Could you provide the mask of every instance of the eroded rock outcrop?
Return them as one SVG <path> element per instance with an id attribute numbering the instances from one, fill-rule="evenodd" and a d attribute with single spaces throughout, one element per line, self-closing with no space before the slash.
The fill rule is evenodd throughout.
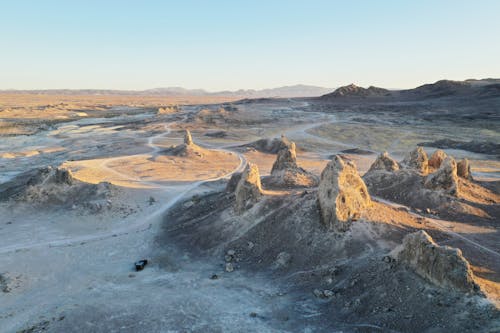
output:
<path id="1" fill-rule="evenodd" d="M 327 226 L 337 231 L 346 231 L 349 227 L 351 222 L 359 218 L 362 211 L 371 204 L 371 200 L 367 188 L 365 184 L 359 175 L 355 165 L 351 162 L 344 161 L 340 156 L 336 155 L 326 166 L 321 175 L 318 192 L 318 199 L 321 212 L 322 222 Z"/>
<path id="2" fill-rule="evenodd" d="M 267 180 L 269 185 L 291 187 L 297 186 L 308 187 L 317 185 L 318 181 L 317 177 L 297 165 L 296 150 L 295 143 L 290 141 L 283 136 L 282 135 L 280 144 L 281 148 L 278 152 L 276 160 L 272 166 L 271 177 Z"/>
<path id="3" fill-rule="evenodd" d="M 407 168 L 414 169 L 423 174 L 428 174 L 428 157 L 426 153 L 422 147 L 418 147 L 410 152 L 404 159 L 401 164 Z"/>
<path id="4" fill-rule="evenodd" d="M 296 150 L 296 146 L 294 142 L 290 142 L 282 136 L 282 148 L 278 151 L 277 158 L 272 167 L 271 173 L 275 173 L 283 170 L 297 168 Z"/>
<path id="5" fill-rule="evenodd" d="M 458 186 L 457 165 L 455 161 L 452 157 L 447 157 L 441 164 L 440 168 L 436 171 L 425 178 L 424 182 L 424 186 L 429 189 L 436 190 L 441 190 L 449 194 L 454 195 L 458 195 Z"/>
<path id="6" fill-rule="evenodd" d="M 413 270 L 419 275 L 438 286 L 446 288 L 459 290 L 465 292 L 474 292 L 479 290 L 479 286 L 475 283 L 473 273 L 467 260 L 464 258 L 460 249 L 444 246 L 440 246 L 424 231 L 422 230 L 417 232 L 409 234 L 403 239 L 403 244 L 393 252 L 393 256 L 400 262 L 404 264 Z"/>
<path id="7" fill-rule="evenodd" d="M 241 213 L 249 208 L 259 200 L 262 195 L 262 189 L 259 171 L 258 166 L 249 162 L 244 172 L 242 173 L 241 178 L 238 183 L 235 190 L 236 202 L 235 210 L 237 213 Z"/>
<path id="8" fill-rule="evenodd" d="M 184 135 L 184 144 L 188 145 L 192 145 L 194 144 L 193 141 L 190 131 L 187 129 L 186 128 Z"/>
<path id="9" fill-rule="evenodd" d="M 473 180 L 471 172 L 471 169 L 469 161 L 467 158 L 465 158 L 463 159 L 457 163 L 457 175 L 462 178 L 470 180 Z"/>
<path id="10" fill-rule="evenodd" d="M 183 143 L 179 145 L 171 147 L 163 151 L 166 155 L 186 157 L 194 157 L 203 158 L 205 150 L 201 147 L 195 144 L 193 141 L 190 131 L 187 128 L 184 133 Z"/>
<path id="11" fill-rule="evenodd" d="M 388 152 L 383 152 L 385 153 L 380 154 L 371 166 L 368 172 L 380 170 L 383 170 L 391 172 L 399 170 L 399 165 L 394 159 L 389 156 Z"/>
<path id="12" fill-rule="evenodd" d="M 443 150 L 439 149 L 437 149 L 431 156 L 428 162 L 429 167 L 431 167 L 435 169 L 437 169 L 441 166 L 442 162 L 446 159 L 447 155 Z"/>
<path id="13" fill-rule="evenodd" d="M 242 173 L 240 172 L 236 172 L 234 173 L 233 173 L 228 182 L 226 185 L 226 192 L 230 192 L 231 193 L 235 191 L 238 184 L 241 179 L 242 175 Z"/>

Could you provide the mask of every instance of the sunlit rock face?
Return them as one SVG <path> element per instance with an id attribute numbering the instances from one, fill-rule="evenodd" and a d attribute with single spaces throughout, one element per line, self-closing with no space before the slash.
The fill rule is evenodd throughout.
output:
<path id="1" fill-rule="evenodd" d="M 187 129 L 185 130 L 184 139 L 184 144 L 189 145 L 195 144 L 193 142 L 193 141 L 190 131 Z"/>
<path id="2" fill-rule="evenodd" d="M 457 165 L 455 161 L 452 157 L 446 157 L 446 159 L 442 162 L 440 167 L 434 173 L 430 174 L 425 178 L 424 185 L 426 188 L 434 190 L 439 190 L 443 191 L 448 194 L 456 196 L 458 195 L 458 186 Z"/>
<path id="3" fill-rule="evenodd" d="M 434 152 L 429 159 L 428 163 L 429 167 L 436 169 L 440 167 L 442 162 L 446 159 L 447 155 L 443 150 L 437 149 L 439 150 L 434 151 Z"/>
<path id="4" fill-rule="evenodd" d="M 283 136 L 281 136 L 280 148 L 277 154 L 277 157 L 272 167 L 271 176 L 268 180 L 269 185 L 281 187 L 309 187 L 316 186 L 318 182 L 317 176 L 304 170 L 297 165 L 296 147 L 295 143 L 290 141 Z"/>
<path id="5" fill-rule="evenodd" d="M 428 174 L 428 157 L 426 153 L 422 147 L 418 147 L 410 152 L 404 159 L 401 163 L 405 168 L 413 169 L 423 174 Z"/>
<path id="6" fill-rule="evenodd" d="M 371 166 L 368 172 L 374 171 L 383 170 L 391 172 L 399 170 L 399 165 L 393 158 L 389 156 L 388 152 L 383 152 L 385 153 L 380 154 Z"/>
<path id="7" fill-rule="evenodd" d="M 340 156 L 336 155 L 326 166 L 321 175 L 318 191 L 318 197 L 321 213 L 322 222 L 327 226 L 337 231 L 347 231 L 352 221 L 360 217 L 361 212 L 371 204 L 371 200 L 366 186 L 358 173 L 355 165 L 351 162 L 344 161 Z"/>
<path id="8" fill-rule="evenodd" d="M 261 198 L 262 194 L 262 189 L 259 171 L 258 166 L 249 162 L 245 170 L 242 174 L 235 191 L 236 200 L 235 211 L 238 213 L 242 213 L 249 208 L 254 204 Z"/>
<path id="9" fill-rule="evenodd" d="M 439 246 L 424 230 L 406 235 L 402 244 L 393 254 L 399 262 L 404 264 L 426 279 L 438 286 L 446 288 L 455 289 L 466 292 L 471 292 L 478 291 L 479 287 L 474 281 L 473 273 L 467 260 L 464 258 L 460 249 L 444 246 Z"/>
<path id="10" fill-rule="evenodd" d="M 463 159 L 457 163 L 457 175 L 462 178 L 470 180 L 473 180 L 471 172 L 471 169 L 469 161 L 467 158 L 465 158 Z"/>

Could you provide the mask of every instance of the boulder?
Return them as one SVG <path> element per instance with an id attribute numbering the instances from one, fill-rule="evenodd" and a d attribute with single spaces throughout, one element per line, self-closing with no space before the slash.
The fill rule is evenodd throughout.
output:
<path id="1" fill-rule="evenodd" d="M 358 173 L 355 165 L 351 162 L 344 161 L 340 156 L 335 155 L 322 172 L 318 190 L 318 200 L 321 212 L 321 218 L 323 223 L 328 227 L 338 231 L 347 231 L 351 222 L 359 218 L 362 211 L 366 208 L 371 205 L 371 200 L 366 186 Z"/>
<path id="2" fill-rule="evenodd" d="M 402 263 L 413 270 L 419 275 L 436 285 L 445 288 L 454 289 L 466 292 L 475 292 L 479 290 L 479 286 L 475 283 L 473 273 L 467 260 L 464 258 L 460 249 L 444 246 L 439 246 L 425 231 L 421 230 L 407 235 L 403 240 L 402 245 L 396 249 L 393 254 L 397 261 Z"/>
<path id="3" fill-rule="evenodd" d="M 441 165 L 442 162 L 446 159 L 447 155 L 443 150 L 439 149 L 437 149 L 431 156 L 428 162 L 429 167 L 431 167 L 435 169 L 438 169 Z"/>
<path id="4" fill-rule="evenodd" d="M 404 159 L 401 164 L 407 168 L 414 169 L 423 174 L 427 174 L 428 170 L 428 158 L 426 153 L 422 147 L 418 147 L 410 152 Z"/>
<path id="5" fill-rule="evenodd" d="M 262 190 L 259 171 L 258 166 L 249 162 L 247 166 L 242 174 L 235 191 L 236 201 L 235 211 L 240 214 L 250 207 L 259 200 L 262 195 Z"/>
<path id="6" fill-rule="evenodd" d="M 440 168 L 433 173 L 427 176 L 424 181 L 424 186 L 429 189 L 436 190 L 441 190 L 448 194 L 456 196 L 458 195 L 458 186 L 457 165 L 454 159 L 448 156 L 441 164 Z"/>
<path id="7" fill-rule="evenodd" d="M 388 152 L 383 152 L 385 153 L 380 154 L 371 166 L 368 172 L 380 170 L 383 170 L 391 172 L 399 170 L 399 164 L 393 159 L 389 156 Z"/>
<path id="8" fill-rule="evenodd" d="M 471 169 L 469 161 L 467 158 L 465 158 L 463 159 L 457 163 L 457 175 L 462 178 L 470 180 L 473 180 L 471 172 Z"/>

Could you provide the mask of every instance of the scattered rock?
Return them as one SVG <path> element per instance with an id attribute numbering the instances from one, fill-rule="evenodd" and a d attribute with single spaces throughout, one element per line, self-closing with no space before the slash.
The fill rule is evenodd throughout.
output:
<path id="1" fill-rule="evenodd" d="M 388 152 L 383 152 L 383 153 L 379 155 L 372 165 L 368 171 L 369 172 L 377 170 L 383 170 L 391 172 L 399 170 L 399 164 L 393 159 L 389 156 Z"/>
<path id="2" fill-rule="evenodd" d="M 322 172 L 318 192 L 318 199 L 321 212 L 322 222 L 327 226 L 337 231 L 346 231 L 352 221 L 358 219 L 362 211 L 372 203 L 366 186 L 358 173 L 355 165 L 351 162 L 344 162 L 341 157 L 335 156 L 327 165 Z"/>
<path id="3" fill-rule="evenodd" d="M 442 162 L 446 159 L 447 155 L 443 150 L 439 149 L 437 149 L 431 156 L 428 162 L 429 167 L 431 167 L 435 169 L 437 169 L 441 166 Z"/>
<path id="4" fill-rule="evenodd" d="M 478 292 L 479 286 L 475 283 L 473 273 L 467 260 L 464 258 L 460 249 L 444 246 L 440 246 L 424 231 L 423 230 L 409 234 L 403 239 L 403 243 L 393 253 L 397 260 L 411 268 L 418 274 L 438 286 L 446 288 L 455 289 L 466 292 Z"/>
<path id="5" fill-rule="evenodd" d="M 323 290 L 323 293 L 324 297 L 329 298 L 334 296 L 334 292 L 331 290 L 325 289 L 327 290 Z"/>
<path id="6" fill-rule="evenodd" d="M 428 158 L 426 153 L 422 147 L 417 147 L 417 148 L 410 152 L 405 158 L 402 162 L 402 165 L 406 167 L 407 168 L 414 169 L 423 174 L 427 174 L 428 172 Z"/>
<path id="7" fill-rule="evenodd" d="M 216 280 L 220 277 L 216 274 L 213 274 L 210 278 L 212 280 Z"/>
<path id="8" fill-rule="evenodd" d="M 228 272 L 232 272 L 234 271 L 234 267 L 232 263 L 229 262 L 225 264 L 225 271 Z"/>
<path id="9" fill-rule="evenodd" d="M 144 260 L 140 260 L 136 262 L 135 263 L 135 267 L 136 271 L 142 271 L 148 263 L 148 260 L 146 259 L 142 259 Z"/>
<path id="10" fill-rule="evenodd" d="M 241 178 L 237 185 L 235 193 L 236 197 L 236 203 L 235 210 L 237 213 L 241 213 L 247 209 L 250 206 L 254 204 L 259 200 L 262 195 L 262 188 L 260 178 L 259 170 L 256 164 L 248 163 L 247 167 L 241 176 Z"/>
<path id="11" fill-rule="evenodd" d="M 314 289 L 313 292 L 314 296 L 319 297 L 317 298 L 321 298 L 323 297 L 323 293 L 322 291 L 318 289 Z"/>
<path id="12" fill-rule="evenodd" d="M 441 164 L 438 170 L 431 174 L 426 177 L 424 182 L 424 186 L 429 189 L 436 190 L 442 190 L 451 195 L 458 196 L 458 186 L 457 165 L 455 161 L 452 157 L 447 157 Z"/>
<path id="13" fill-rule="evenodd" d="M 457 163 L 457 175 L 462 178 L 470 180 L 473 180 L 471 170 L 470 164 L 468 159 L 466 158 L 463 159 Z"/>

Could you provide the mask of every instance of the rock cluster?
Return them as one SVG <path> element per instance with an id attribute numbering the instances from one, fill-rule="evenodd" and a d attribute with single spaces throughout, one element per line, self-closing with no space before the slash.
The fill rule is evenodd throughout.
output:
<path id="1" fill-rule="evenodd" d="M 423 174 L 428 174 L 428 157 L 426 153 L 422 147 L 418 147 L 410 152 L 401 163 L 407 168 L 414 169 Z"/>
<path id="2" fill-rule="evenodd" d="M 424 186 L 429 189 L 436 190 L 441 190 L 449 194 L 456 196 L 458 195 L 458 186 L 457 165 L 455 161 L 452 157 L 446 157 L 444 161 L 441 164 L 438 170 L 431 174 L 426 177 L 424 181 Z"/>
<path id="3" fill-rule="evenodd" d="M 362 211 L 372 203 L 366 186 L 358 173 L 355 165 L 351 162 L 346 162 L 340 156 L 335 155 L 322 172 L 318 190 L 318 199 L 321 212 L 322 221 L 327 227 L 332 228 L 337 231 L 346 231 L 349 227 L 351 222 L 359 218 Z"/>
<path id="4" fill-rule="evenodd" d="M 442 162 L 446 159 L 447 155 L 443 150 L 439 149 L 437 149 L 431 156 L 428 162 L 429 167 L 436 169 L 440 167 Z"/>
<path id="5" fill-rule="evenodd" d="M 469 161 L 467 158 L 465 158 L 463 159 L 457 163 L 457 175 L 462 178 L 469 180 L 473 180 L 471 172 L 471 169 Z"/>
<path id="6" fill-rule="evenodd" d="M 391 172 L 399 170 L 399 165 L 394 159 L 389 156 L 388 152 L 383 152 L 385 153 L 380 154 L 375 161 L 371 166 L 368 172 L 379 170 L 383 170 Z"/>
<path id="7" fill-rule="evenodd" d="M 238 213 L 242 213 L 249 208 L 259 200 L 262 195 L 262 190 L 259 171 L 258 166 L 249 162 L 247 166 L 242 174 L 235 191 L 236 201 L 235 211 Z"/>
<path id="8" fill-rule="evenodd" d="M 467 292 L 474 292 L 478 290 L 478 286 L 474 281 L 473 273 L 467 260 L 464 258 L 460 249 L 444 246 L 440 246 L 424 231 L 422 230 L 417 232 L 409 234 L 404 238 L 401 246 L 395 250 L 393 254 L 397 260 L 414 270 L 418 274 L 424 278 L 437 285 L 445 288 L 456 289 Z"/>

